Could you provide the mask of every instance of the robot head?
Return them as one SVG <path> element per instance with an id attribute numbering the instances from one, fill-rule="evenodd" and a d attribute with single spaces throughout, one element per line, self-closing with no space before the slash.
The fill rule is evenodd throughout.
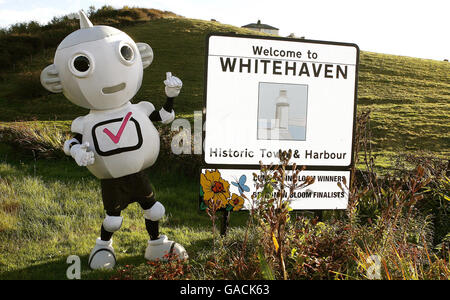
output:
<path id="1" fill-rule="evenodd" d="M 80 29 L 70 34 L 61 42 L 56 51 L 53 64 L 46 67 L 41 73 L 41 83 L 48 90 L 54 93 L 62 93 L 74 104 L 88 109 L 101 110 L 116 108 L 128 102 L 138 91 L 142 83 L 143 69 L 149 66 L 153 59 L 153 52 L 150 46 L 144 43 L 136 43 L 124 32 L 109 26 L 93 26 L 83 11 L 80 11 Z"/>

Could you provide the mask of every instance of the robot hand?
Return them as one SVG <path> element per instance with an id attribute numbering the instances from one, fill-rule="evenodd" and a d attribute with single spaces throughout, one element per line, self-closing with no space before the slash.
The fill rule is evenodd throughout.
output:
<path id="1" fill-rule="evenodd" d="M 77 144 L 71 147 L 70 152 L 71 155 L 79 166 L 85 166 L 92 165 L 95 161 L 94 157 L 94 153 L 90 151 L 88 151 L 89 144 L 90 143 L 86 142 L 82 144 Z"/>
<path id="2" fill-rule="evenodd" d="M 182 81 L 178 78 L 174 76 L 172 76 L 171 72 L 167 72 L 166 75 L 166 79 L 164 82 L 165 86 L 166 84 L 165 90 L 167 97 L 172 98 L 177 97 L 179 94 L 182 87 Z"/>

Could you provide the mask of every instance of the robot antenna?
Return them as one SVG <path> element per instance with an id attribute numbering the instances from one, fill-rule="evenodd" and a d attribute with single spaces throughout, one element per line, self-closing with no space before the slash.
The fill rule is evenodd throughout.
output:
<path id="1" fill-rule="evenodd" d="M 83 10 L 81 10 L 79 11 L 80 21 L 80 27 L 81 29 L 93 27 L 93 25 L 91 21 L 90 21 L 86 15 Z"/>

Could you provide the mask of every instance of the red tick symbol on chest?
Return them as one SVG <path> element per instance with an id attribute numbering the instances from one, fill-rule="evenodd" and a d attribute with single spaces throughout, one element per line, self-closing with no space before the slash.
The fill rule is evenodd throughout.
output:
<path id="1" fill-rule="evenodd" d="M 132 114 L 132 112 L 128 112 L 124 118 L 120 127 L 119 130 L 115 136 L 109 129 L 105 128 L 103 130 L 104 133 L 108 135 L 111 140 L 116 144 L 119 142 L 123 132 Z"/>

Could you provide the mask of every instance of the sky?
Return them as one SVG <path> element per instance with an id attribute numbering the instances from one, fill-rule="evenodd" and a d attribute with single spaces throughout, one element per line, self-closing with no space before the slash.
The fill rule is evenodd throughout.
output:
<path id="1" fill-rule="evenodd" d="M 280 36 L 286 36 L 293 32 L 296 37 L 303 36 L 308 39 L 328 41 L 356 43 L 361 50 L 382 53 L 439 60 L 450 59 L 450 1 L 446 0 L 328 0 L 180 0 L 111 0 L 44 0 L 40 1 L 24 0 L 0 0 L 0 27 L 4 28 L 18 22 L 37 21 L 44 25 L 55 16 L 61 16 L 76 12 L 81 9 L 88 10 L 89 6 L 99 8 L 106 4 L 120 9 L 123 5 L 167 10 L 188 18 L 208 20 L 215 19 L 221 23 L 241 26 L 258 21 L 279 28 Z"/>

